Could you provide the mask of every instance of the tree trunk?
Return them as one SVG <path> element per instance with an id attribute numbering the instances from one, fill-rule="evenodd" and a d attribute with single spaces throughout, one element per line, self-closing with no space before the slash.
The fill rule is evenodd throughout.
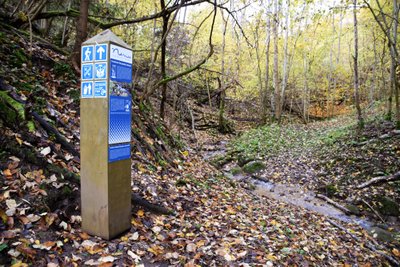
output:
<path id="1" fill-rule="evenodd" d="M 392 55 L 392 59 L 391 78 L 393 79 L 394 89 L 395 98 L 396 118 L 396 127 L 400 129 L 400 115 L 399 94 L 399 82 L 397 78 L 396 71 L 399 64 L 399 60 L 398 55 L 396 52 L 397 46 L 397 36 L 399 13 L 400 6 L 398 5 L 397 0 L 393 0 L 393 21 L 394 19 L 392 26 L 393 36 L 392 49 L 390 50 L 393 50 Z M 393 73 L 392 71 L 393 68 Z"/>
<path id="2" fill-rule="evenodd" d="M 362 115 L 360 103 L 359 88 L 359 83 L 358 62 L 358 37 L 357 16 L 357 0 L 353 0 L 353 6 L 354 28 L 354 79 L 354 92 L 355 104 L 357 111 L 358 126 L 361 130 L 364 127 L 364 123 Z"/>
<path id="3" fill-rule="evenodd" d="M 275 110 L 274 119 L 278 121 L 280 121 L 281 115 L 281 102 L 279 86 L 279 75 L 278 70 L 279 72 L 278 57 L 278 0 L 274 0 L 274 13 L 273 24 L 274 46 L 274 62 L 273 71 L 274 93 L 274 98 Z"/>
<path id="4" fill-rule="evenodd" d="M 226 131 L 226 121 L 224 116 L 225 106 L 225 99 L 226 95 L 225 90 L 224 91 L 226 85 L 225 82 L 225 52 L 226 32 L 228 19 L 229 18 L 225 19 L 223 13 L 221 14 L 223 21 L 223 27 L 222 31 L 223 35 L 222 43 L 221 60 L 221 84 L 220 88 L 221 92 L 220 96 L 219 115 L 219 128 L 220 132 L 225 133 Z"/>
<path id="5" fill-rule="evenodd" d="M 162 18 L 163 20 L 162 40 L 161 49 L 161 73 L 162 79 L 166 79 L 166 50 L 167 40 L 166 36 L 168 29 L 169 14 L 164 14 Z M 160 117 L 164 119 L 165 113 L 165 106 L 167 95 L 167 83 L 163 83 L 165 84 L 162 84 L 162 97 L 160 105 Z M 160 1 L 161 5 L 161 9 L 164 10 L 165 8 L 165 0 Z"/>
<path id="6" fill-rule="evenodd" d="M 87 37 L 88 31 L 88 12 L 89 8 L 90 0 L 81 0 L 80 5 L 80 15 L 77 22 L 76 27 L 76 37 L 74 46 L 73 51 L 71 55 L 71 60 L 74 67 L 77 72 L 80 72 L 81 54 L 81 46 L 82 42 L 84 42 Z"/>
<path id="7" fill-rule="evenodd" d="M 266 49 L 266 58 L 265 69 L 266 67 L 265 74 L 265 85 L 264 92 L 262 96 L 262 123 L 266 123 L 267 121 L 267 116 L 268 108 L 267 110 L 268 100 L 268 96 L 270 88 L 269 83 L 269 79 L 270 79 L 269 75 L 269 71 L 270 57 L 269 59 L 270 47 L 271 27 L 271 19 L 268 15 L 267 20 L 267 28 Z M 269 5 L 269 1 L 267 1 L 267 5 Z"/>
<path id="8" fill-rule="evenodd" d="M 285 18 L 285 28 L 284 47 L 283 64 L 282 85 L 280 98 L 281 106 L 280 110 L 282 111 L 282 109 L 285 99 L 285 93 L 287 85 L 288 79 L 288 45 L 289 25 L 289 18 L 290 14 L 289 10 L 290 4 L 290 0 L 286 0 L 286 7 L 285 13 L 286 11 Z"/>

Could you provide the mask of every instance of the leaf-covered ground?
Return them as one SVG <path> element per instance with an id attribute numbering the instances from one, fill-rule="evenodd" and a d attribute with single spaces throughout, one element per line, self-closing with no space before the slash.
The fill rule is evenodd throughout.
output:
<path id="1" fill-rule="evenodd" d="M 358 216 L 366 216 L 375 220 L 377 226 L 392 232 L 394 244 L 399 244 L 399 224 L 400 182 L 391 182 L 362 189 L 356 187 L 374 177 L 394 174 L 400 170 L 400 131 L 396 130 L 393 123 L 384 121 L 382 117 L 374 115 L 368 117 L 365 129 L 358 131 L 353 119 L 347 116 L 327 121 L 315 123 L 308 125 L 294 125 L 282 126 L 274 125 L 258 128 L 247 132 L 232 142 L 228 153 L 234 154 L 239 165 L 249 161 L 263 161 L 263 169 L 255 176 L 279 184 L 297 185 L 305 189 L 326 195 L 349 209 Z"/>
<path id="2" fill-rule="evenodd" d="M 344 229 L 340 229 L 325 217 L 309 211 L 259 196 L 226 178 L 189 148 L 176 157 L 174 166 L 164 167 L 153 161 L 152 165 L 136 160 L 132 174 L 132 190 L 151 202 L 175 210 L 173 215 L 158 215 L 133 205 L 130 231 L 111 241 L 105 241 L 82 232 L 80 224 L 79 184 L 76 179 L 80 169 L 79 158 L 66 151 L 54 138 L 34 121 L 34 129 L 26 123 L 30 118 L 17 118 L 13 125 L 2 115 L 0 134 L 1 151 L 0 156 L 0 265 L 13 266 L 67 266 L 98 265 L 102 266 L 145 265 L 207 266 L 298 265 L 356 265 L 375 266 L 387 263 L 387 259 L 380 252 L 395 258 L 399 256 L 398 249 L 382 250 L 363 229 L 355 225 L 343 224 Z M 79 142 L 79 118 L 76 79 L 64 62 L 65 58 L 43 47 L 33 46 L 34 64 L 25 57 L 29 45 L 22 37 L 2 34 L 0 40 L 2 56 L 8 60 L 1 67 L 1 91 L 30 102 L 30 97 L 34 97 L 37 104 L 32 107 L 78 148 Z M 39 69 L 48 61 L 62 71 L 57 74 L 56 67 Z M 140 151 L 132 151 L 136 155 L 140 155 Z"/>

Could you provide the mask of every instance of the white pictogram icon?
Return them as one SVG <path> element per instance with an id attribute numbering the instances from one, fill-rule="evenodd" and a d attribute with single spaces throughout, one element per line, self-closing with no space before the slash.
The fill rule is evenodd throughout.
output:
<path id="1" fill-rule="evenodd" d="M 91 83 L 87 83 L 89 84 L 85 84 L 83 90 L 84 88 L 83 93 L 85 95 L 91 95 L 92 93 L 92 87 Z"/>
<path id="2" fill-rule="evenodd" d="M 97 49 L 97 53 L 99 54 L 99 58 L 102 59 L 103 57 L 103 53 L 105 53 L 105 49 L 101 46 Z"/>
<path id="3" fill-rule="evenodd" d="M 91 53 L 92 53 L 90 48 L 88 48 L 90 47 L 86 48 L 85 53 L 85 59 L 83 60 L 87 61 L 90 61 L 91 59 Z"/>

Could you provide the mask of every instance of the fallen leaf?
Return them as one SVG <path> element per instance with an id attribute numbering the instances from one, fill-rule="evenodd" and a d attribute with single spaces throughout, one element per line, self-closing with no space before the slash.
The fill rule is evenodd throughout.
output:
<path id="1" fill-rule="evenodd" d="M 86 240 L 90 238 L 90 237 L 86 232 L 83 232 L 79 233 L 79 236 L 84 240 Z"/>
<path id="2" fill-rule="evenodd" d="M 42 149 L 41 148 L 40 153 L 44 156 L 49 155 L 47 154 L 51 153 L 51 148 L 50 147 L 46 147 Z"/>
<path id="3" fill-rule="evenodd" d="M 28 257 L 32 259 L 33 259 L 36 254 L 36 251 L 33 249 L 23 244 L 19 245 L 16 249 L 23 254 Z"/>
<path id="4" fill-rule="evenodd" d="M 7 178 L 11 178 L 12 177 L 12 173 L 10 169 L 6 169 L 3 171 L 3 175 Z"/>
<path id="5" fill-rule="evenodd" d="M 93 266 L 97 266 L 101 263 L 100 262 L 93 259 L 91 259 L 89 260 L 84 263 L 86 265 Z"/>
<path id="6" fill-rule="evenodd" d="M 10 266 L 13 267 L 28 267 L 29 265 L 20 261 L 17 262 Z"/>
<path id="7" fill-rule="evenodd" d="M 137 215 L 140 217 L 143 217 L 144 215 L 144 210 L 141 209 L 137 211 Z"/>
<path id="8" fill-rule="evenodd" d="M 14 238 L 16 236 L 16 232 L 11 230 L 6 230 L 8 231 L 4 231 L 0 233 L 0 237 L 2 238 L 9 239 Z"/>
<path id="9" fill-rule="evenodd" d="M 100 262 L 106 263 L 109 262 L 111 263 L 115 261 L 115 258 L 112 256 L 104 256 L 106 257 L 101 257 L 97 260 Z"/>
<path id="10" fill-rule="evenodd" d="M 392 252 L 396 257 L 400 257 L 400 251 L 398 249 L 394 248 L 393 247 Z"/>
<path id="11" fill-rule="evenodd" d="M 141 257 L 130 250 L 126 253 L 134 260 L 135 263 L 139 263 L 141 261 Z"/>
<path id="12" fill-rule="evenodd" d="M 190 253 L 195 252 L 196 252 L 197 246 L 196 248 L 196 244 L 192 243 L 188 243 L 190 244 L 187 244 L 186 248 L 186 252 Z"/>
<path id="13" fill-rule="evenodd" d="M 29 214 L 27 217 L 29 221 L 33 223 L 34 222 L 36 222 L 41 219 L 41 217 L 37 215 L 33 214 Z"/>
<path id="14" fill-rule="evenodd" d="M 135 241 L 139 239 L 139 234 L 140 233 L 137 232 L 133 233 L 133 235 L 128 239 L 131 240 Z"/>

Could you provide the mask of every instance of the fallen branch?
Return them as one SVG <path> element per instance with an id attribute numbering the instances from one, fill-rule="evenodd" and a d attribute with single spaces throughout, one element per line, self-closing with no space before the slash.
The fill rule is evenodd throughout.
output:
<path id="1" fill-rule="evenodd" d="M 36 112 L 32 111 L 31 113 L 35 120 L 39 122 L 42 127 L 49 133 L 49 132 L 53 134 L 56 138 L 57 141 L 68 151 L 73 155 L 77 157 L 81 156 L 80 155 L 80 154 L 71 143 L 68 142 L 65 137 L 60 134 L 59 131 L 52 126 L 45 120 L 39 115 Z"/>
<path id="2" fill-rule="evenodd" d="M 132 194 L 132 203 L 135 205 L 141 206 L 142 207 L 149 211 L 159 214 L 167 215 L 171 215 L 174 214 L 174 211 L 158 205 L 153 204 L 149 202 L 143 198 L 136 194 Z"/>
<path id="3" fill-rule="evenodd" d="M 347 214 L 352 214 L 352 212 L 348 209 L 336 202 L 324 195 L 320 194 L 316 194 L 316 197 L 325 201 L 331 205 L 342 211 Z"/>
<path id="4" fill-rule="evenodd" d="M 384 223 L 386 223 L 385 221 L 375 209 L 373 209 L 373 207 L 367 202 L 363 199 L 361 199 L 362 202 L 372 211 L 373 211 L 376 216 Z"/>
<path id="5" fill-rule="evenodd" d="M 361 184 L 356 187 L 358 189 L 362 189 L 370 186 L 393 181 L 400 180 L 400 171 L 392 175 L 385 176 L 381 176 L 373 178 L 368 181 Z"/>
<path id="6" fill-rule="evenodd" d="M 372 251 L 382 256 L 392 264 L 394 265 L 392 266 L 400 266 L 400 263 L 395 259 L 391 256 L 379 250 L 383 250 L 383 248 L 382 247 L 378 245 L 378 248 L 374 245 L 368 242 L 364 245 Z M 336 227 L 344 232 L 355 240 L 359 243 L 362 243 L 362 239 L 349 232 L 346 228 L 332 220 L 328 218 L 326 220 L 332 225 Z"/>

